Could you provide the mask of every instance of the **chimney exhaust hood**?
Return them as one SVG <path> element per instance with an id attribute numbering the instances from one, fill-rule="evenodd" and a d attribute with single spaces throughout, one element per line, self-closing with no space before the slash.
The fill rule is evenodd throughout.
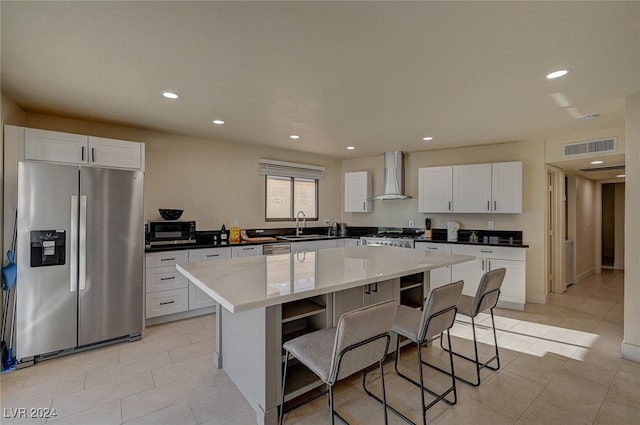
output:
<path id="1" fill-rule="evenodd" d="M 404 194 L 404 189 L 403 170 L 404 166 L 403 161 L 403 154 L 400 150 L 393 152 L 384 152 L 384 162 L 385 166 L 384 173 L 384 193 L 370 198 L 373 200 L 388 200 L 411 199 L 412 197 Z"/>

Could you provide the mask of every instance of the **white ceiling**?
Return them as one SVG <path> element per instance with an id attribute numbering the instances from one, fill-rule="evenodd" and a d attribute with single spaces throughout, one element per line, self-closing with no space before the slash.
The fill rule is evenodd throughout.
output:
<path id="1" fill-rule="evenodd" d="M 624 125 L 624 96 L 640 92 L 640 2 L 138 2 L 1 2 L 2 91 L 26 110 L 108 122 L 232 142 L 269 145 L 344 158 L 379 154 L 390 150 L 417 151 L 437 148 L 558 137 Z M 546 73 L 567 66 L 574 71 L 567 77 L 548 82 Z M 180 92 L 179 101 L 164 100 L 159 93 L 166 88 Z M 575 116 L 600 114 L 600 119 L 585 121 Z M 211 119 L 225 119 L 225 126 L 213 126 Z M 300 141 L 289 140 L 291 134 L 301 135 Z M 433 142 L 421 141 L 424 136 L 434 136 Z"/>

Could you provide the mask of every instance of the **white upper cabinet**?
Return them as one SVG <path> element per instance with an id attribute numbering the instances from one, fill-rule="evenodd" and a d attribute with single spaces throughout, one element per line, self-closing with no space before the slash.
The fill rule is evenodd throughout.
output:
<path id="1" fill-rule="evenodd" d="M 516 161 L 514 162 L 504 162 L 492 164 L 492 210 L 496 213 L 522 213 L 522 161 Z"/>
<path id="2" fill-rule="evenodd" d="M 26 160 L 109 167 L 128 169 L 144 170 L 144 144 L 140 143 L 67 133 L 36 129 L 24 128 L 24 159 Z"/>
<path id="3" fill-rule="evenodd" d="M 87 145 L 88 137 L 81 135 L 27 128 L 25 129 L 24 160 L 59 162 L 73 164 L 87 164 Z"/>
<path id="4" fill-rule="evenodd" d="M 491 164 L 473 164 L 473 165 L 453 166 L 453 212 L 462 213 L 474 213 L 491 212 L 491 197 L 492 169 Z"/>
<path id="5" fill-rule="evenodd" d="M 493 163 L 419 168 L 419 212 L 428 213 L 522 213 L 522 161 Z"/>
<path id="6" fill-rule="evenodd" d="M 353 172 L 345 173 L 345 212 L 372 212 L 372 201 L 368 200 L 372 195 L 372 174 L 367 171 L 362 171 L 360 172 Z"/>
<path id="7" fill-rule="evenodd" d="M 432 213 L 453 212 L 453 166 L 443 166 L 441 167 L 428 167 L 419 169 L 419 212 Z"/>
<path id="8" fill-rule="evenodd" d="M 143 149 L 141 143 L 89 136 L 88 139 L 88 160 L 89 164 L 97 166 L 114 167 L 130 169 L 143 169 Z"/>

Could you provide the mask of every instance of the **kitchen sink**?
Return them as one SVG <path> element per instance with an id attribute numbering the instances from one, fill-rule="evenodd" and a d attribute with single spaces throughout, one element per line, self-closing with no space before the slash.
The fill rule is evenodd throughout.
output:
<path id="1" fill-rule="evenodd" d="M 323 235 L 311 234 L 309 235 L 303 235 L 295 236 L 297 235 L 281 236 L 277 236 L 278 239 L 290 241 L 302 241 L 311 240 L 324 239 L 328 239 L 335 238 L 329 236 Z"/>

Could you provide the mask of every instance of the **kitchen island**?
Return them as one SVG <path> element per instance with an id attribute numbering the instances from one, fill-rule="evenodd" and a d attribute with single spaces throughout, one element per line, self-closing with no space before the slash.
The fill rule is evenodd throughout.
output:
<path id="1" fill-rule="evenodd" d="M 472 256 L 409 250 L 403 248 L 379 246 L 361 246 L 268 256 L 248 257 L 177 265 L 176 269 L 221 305 L 217 312 L 215 366 L 223 368 L 255 410 L 258 424 L 276 424 L 281 393 L 282 361 L 282 342 L 304 333 L 335 325 L 340 314 L 348 310 L 392 298 L 399 298 L 403 288 L 420 289 L 425 296 L 429 289 L 429 270 L 473 260 Z M 293 388 L 287 400 L 320 385 L 319 381 L 302 368 L 287 374 L 294 382 L 286 388 Z"/>

